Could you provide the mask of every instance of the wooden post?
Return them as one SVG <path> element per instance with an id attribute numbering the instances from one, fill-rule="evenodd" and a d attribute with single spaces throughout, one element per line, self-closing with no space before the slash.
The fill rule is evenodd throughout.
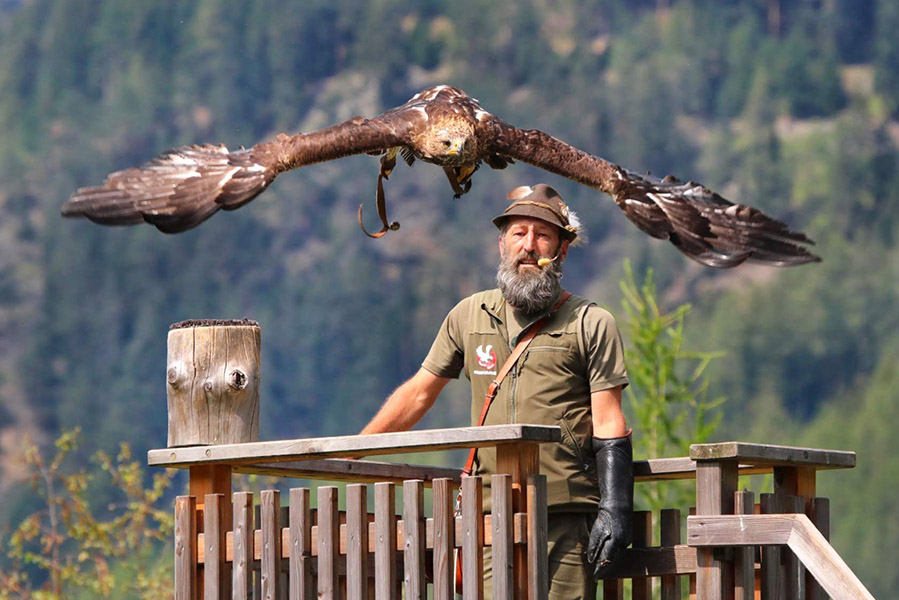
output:
<path id="1" fill-rule="evenodd" d="M 526 488 L 529 475 L 540 473 L 538 458 L 539 445 L 530 443 L 498 445 L 496 451 L 496 473 L 506 473 L 511 475 L 512 494 L 512 507 L 513 513 L 525 512 L 527 508 Z M 514 580 L 514 598 L 517 600 L 526 598 L 528 586 L 527 555 L 527 548 L 517 545 L 513 550 Z"/>
<path id="2" fill-rule="evenodd" d="M 186 321 L 172 325 L 168 335 L 167 384 L 168 410 L 168 447 L 249 442 L 258 441 L 260 360 L 261 333 L 258 324 L 248 321 Z"/>
<path id="3" fill-rule="evenodd" d="M 734 514 L 734 495 L 738 480 L 738 465 L 736 460 L 722 459 L 720 460 L 698 460 L 696 465 L 697 515 L 711 515 Z M 697 553 L 697 598 L 704 600 L 728 600 L 733 598 L 734 591 L 732 579 L 733 573 L 732 568 L 727 568 L 727 563 L 710 548 L 700 548 Z"/>
<path id="4" fill-rule="evenodd" d="M 259 373 L 261 336 L 258 323 L 245 321 L 186 321 L 172 325 L 168 335 L 167 382 L 168 426 L 168 444 L 170 448 L 194 445 L 207 445 L 258 441 L 259 403 Z M 206 495 L 222 494 L 227 499 L 231 498 L 231 466 L 213 465 L 190 466 L 189 494 L 197 499 L 198 525 L 202 533 L 204 503 Z M 231 503 L 227 501 L 221 504 L 221 520 L 227 524 L 231 522 Z M 198 594 L 202 597 L 205 581 L 202 569 L 198 567 Z"/>

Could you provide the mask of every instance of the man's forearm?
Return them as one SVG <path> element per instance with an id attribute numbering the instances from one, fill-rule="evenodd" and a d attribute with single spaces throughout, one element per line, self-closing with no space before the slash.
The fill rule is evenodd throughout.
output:
<path id="1" fill-rule="evenodd" d="M 372 419 L 359 434 L 366 434 L 381 433 L 407 430 L 414 426 L 423 416 L 429 408 L 413 402 L 408 402 L 406 398 L 397 395 L 399 388 L 387 400 Z"/>
<path id="2" fill-rule="evenodd" d="M 434 403 L 440 392 L 447 383 L 448 379 L 436 376 L 422 369 L 392 393 L 378 412 L 359 434 L 381 433 L 407 430 L 417 424 Z"/>

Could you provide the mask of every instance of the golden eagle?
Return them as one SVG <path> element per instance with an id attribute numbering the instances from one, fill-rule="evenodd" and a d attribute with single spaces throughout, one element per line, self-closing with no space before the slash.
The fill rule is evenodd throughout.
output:
<path id="1" fill-rule="evenodd" d="M 442 167 L 457 197 L 470 190 L 472 176 L 482 162 L 497 170 L 519 160 L 610 194 L 631 221 L 650 236 L 668 240 L 689 257 L 711 267 L 733 267 L 747 260 L 778 266 L 795 265 L 821 260 L 801 245 L 814 243 L 801 233 L 751 207 L 731 203 L 698 183 L 680 181 L 670 176 L 662 179 L 639 175 L 580 150 L 541 131 L 516 128 L 481 108 L 477 101 L 458 88 L 442 85 L 423 90 L 404 104 L 371 119 L 358 117 L 309 134 L 278 135 L 275 140 L 232 152 L 222 145 L 190 145 L 169 150 L 143 165 L 110 174 L 101 186 L 79 189 L 62 208 L 63 216 L 82 216 L 99 223 L 113 225 L 147 222 L 169 234 L 195 227 L 220 209 L 231 210 L 241 207 L 265 190 L 280 172 L 361 153 L 381 155 L 377 200 L 382 229 L 373 238 L 399 226 L 387 222 L 383 184 L 395 165 L 398 155 L 411 165 L 416 158 Z"/>

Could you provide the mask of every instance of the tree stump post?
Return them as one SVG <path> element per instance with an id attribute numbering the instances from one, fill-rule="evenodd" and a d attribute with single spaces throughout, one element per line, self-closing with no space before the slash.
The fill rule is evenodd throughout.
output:
<path id="1" fill-rule="evenodd" d="M 246 320 L 190 320 L 172 325 L 168 334 L 167 381 L 168 425 L 168 447 L 199 445 L 215 445 L 258 441 L 261 332 L 257 322 Z M 221 514 L 223 529 L 232 530 L 231 466 L 214 464 L 189 467 L 189 495 L 196 499 L 198 532 L 202 532 L 206 494 L 224 494 Z M 203 598 L 204 574 L 198 564 L 197 581 L 197 598 Z M 222 579 L 227 584 L 230 578 L 228 573 L 222 573 Z"/>

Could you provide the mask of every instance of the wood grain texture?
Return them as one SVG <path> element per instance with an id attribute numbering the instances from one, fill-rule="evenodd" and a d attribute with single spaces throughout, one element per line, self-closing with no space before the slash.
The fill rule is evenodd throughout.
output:
<path id="1" fill-rule="evenodd" d="M 809 517 L 825 539 L 829 541 L 830 535 L 830 506 L 829 499 L 817 497 L 812 499 L 809 508 Z M 813 576 L 809 573 L 806 579 L 809 600 L 827 600 L 827 594 Z"/>
<path id="2" fill-rule="evenodd" d="M 514 424 L 489 426 L 395 432 L 362 436 L 358 435 L 188 447 L 150 450 L 148 454 L 148 464 L 152 466 L 186 467 L 207 463 L 230 464 L 273 462 L 366 455 L 379 455 L 478 447 L 503 446 L 507 444 L 561 442 L 561 429 L 556 426 Z"/>
<path id="3" fill-rule="evenodd" d="M 536 474 L 528 476 L 526 495 L 528 523 L 527 563 L 528 569 L 528 588 L 527 599 L 532 600 L 549 600 L 549 566 L 547 549 L 548 543 L 547 485 L 545 475 Z"/>
<path id="4" fill-rule="evenodd" d="M 496 454 L 496 472 L 501 473 L 507 473 L 511 476 L 513 512 L 527 512 L 527 505 L 526 490 L 528 477 L 539 472 L 539 449 L 537 445 L 532 443 L 522 443 L 498 447 Z M 528 586 L 528 556 L 526 547 L 516 546 L 513 550 L 514 590 L 517 598 L 523 598 Z"/>
<path id="5" fill-rule="evenodd" d="M 424 486 L 422 481 L 418 480 L 405 481 L 403 487 L 403 524 L 404 570 L 404 600 L 424 600 L 427 596 L 427 590 L 425 580 L 425 549 L 426 551 L 424 504 Z"/>
<path id="6" fill-rule="evenodd" d="M 819 469 L 852 468 L 856 463 L 856 456 L 854 452 L 764 444 L 731 441 L 727 442 L 703 444 L 695 444 L 690 447 L 690 458 L 694 460 L 709 460 L 732 459 L 743 463 L 775 465 L 806 466 Z"/>
<path id="7" fill-rule="evenodd" d="M 280 492 L 276 490 L 263 490 L 260 495 L 260 524 L 262 539 L 260 575 L 261 600 L 281 600 L 279 595 L 282 547 L 282 541 L 280 519 Z"/>
<path id="8" fill-rule="evenodd" d="M 367 486 L 362 484 L 347 485 L 346 492 L 346 553 L 347 591 L 347 600 L 366 600 L 368 592 L 368 556 L 369 542 L 368 535 L 369 531 L 367 493 Z"/>
<path id="9" fill-rule="evenodd" d="M 624 551 L 620 559 L 607 568 L 607 579 L 615 578 L 650 577 L 659 577 L 667 575 L 688 575 L 695 574 L 697 569 L 697 549 L 684 544 L 678 544 L 670 547 L 630 548 Z"/>
<path id="10" fill-rule="evenodd" d="M 763 600 L 780 600 L 784 598 L 785 580 L 785 575 L 781 559 L 782 547 L 770 545 L 762 546 L 760 554 L 761 559 L 760 570 L 760 590 Z M 760 494 L 760 514 L 776 514 L 780 512 L 780 504 L 776 495 L 771 493 Z"/>
<path id="11" fill-rule="evenodd" d="M 455 538 L 455 521 L 453 511 L 453 480 L 446 478 L 433 480 L 433 530 L 430 536 L 433 550 L 433 600 L 452 600 L 453 596 L 454 574 L 453 553 Z"/>
<path id="12" fill-rule="evenodd" d="M 633 535 L 632 548 L 637 549 L 646 548 L 652 544 L 652 511 L 634 511 L 633 516 Z M 632 596 L 633 600 L 652 600 L 652 582 L 650 578 L 646 577 L 634 577 L 632 581 Z"/>
<path id="13" fill-rule="evenodd" d="M 340 529 L 338 505 L 338 489 L 333 486 L 323 486 L 318 488 L 318 520 L 317 535 L 318 557 L 318 597 L 324 600 L 338 600 L 338 577 L 339 537 Z"/>
<path id="14" fill-rule="evenodd" d="M 746 546 L 736 548 L 734 555 L 734 577 L 735 587 L 734 594 L 735 600 L 755 600 L 755 556 L 756 546 Z M 749 491 L 739 491 L 734 493 L 734 514 L 754 514 L 754 494 Z"/>
<path id="15" fill-rule="evenodd" d="M 871 595 L 805 514 L 728 515 L 689 517 L 687 526 L 688 540 L 694 546 L 720 546 L 786 544 L 831 597 L 843 600 L 874 600 Z"/>
<path id="16" fill-rule="evenodd" d="M 679 509 L 662 509 L 660 512 L 660 543 L 662 547 L 673 548 L 681 543 L 681 514 Z M 660 594 L 661 600 L 679 600 L 681 595 L 680 584 L 679 578 L 675 575 L 665 575 L 661 577 Z"/>
<path id="17" fill-rule="evenodd" d="M 202 444 L 226 444 L 258 441 L 261 333 L 258 326 L 232 326 L 216 325 L 174 329 L 169 331 L 167 367 L 168 447 Z"/>
<path id="18" fill-rule="evenodd" d="M 288 478 L 319 480 L 333 482 L 340 481 L 356 483 L 373 483 L 389 481 L 400 484 L 405 480 L 420 479 L 429 487 L 436 478 L 449 478 L 457 484 L 461 481 L 461 469 L 454 468 L 361 460 L 343 459 L 320 459 L 314 460 L 248 464 L 238 464 L 233 467 L 234 472 Z"/>
<path id="19" fill-rule="evenodd" d="M 290 553 L 288 561 L 289 583 L 289 600 L 303 600 L 313 597 L 312 572 L 311 566 L 312 526 L 310 492 L 308 488 L 292 488 L 289 493 L 289 539 L 287 547 Z"/>
<path id="20" fill-rule="evenodd" d="M 492 575 L 493 595 L 495 599 L 512 597 L 514 582 L 513 557 L 513 520 L 512 497 L 512 483 L 511 476 L 507 474 L 494 474 L 491 478 L 492 506 L 491 523 L 490 530 L 492 534 Z"/>
<path id="21" fill-rule="evenodd" d="M 207 494 L 204 498 L 203 525 L 205 558 L 204 563 L 204 599 L 209 600 L 217 600 L 230 597 L 230 566 L 226 561 L 226 521 L 224 517 L 224 501 L 227 496 L 220 494 Z"/>
<path id="22" fill-rule="evenodd" d="M 238 492 L 233 495 L 233 537 L 232 576 L 232 590 L 234 600 L 245 600 L 250 593 L 252 580 L 252 569 L 255 551 L 254 534 L 253 496 L 251 492 Z"/>
<path id="23" fill-rule="evenodd" d="M 697 461 L 696 496 L 696 511 L 698 515 L 716 515 L 733 513 L 734 494 L 738 480 L 738 464 L 736 460 Z M 700 548 L 697 552 L 697 571 L 696 575 L 697 597 L 707 600 L 723 600 L 733 589 L 733 571 L 727 563 L 714 555 L 710 548 Z"/>
<path id="24" fill-rule="evenodd" d="M 175 502 L 174 531 L 174 600 L 195 600 L 197 596 L 197 522 L 196 499 L 192 496 L 178 496 Z"/>
<path id="25" fill-rule="evenodd" d="M 798 557 L 793 552 L 787 551 L 784 556 L 784 565 L 786 574 L 785 585 L 786 597 L 796 600 L 806 600 L 805 570 Z M 784 512 L 796 514 L 805 512 L 805 500 L 800 496 L 792 496 L 785 496 Z"/>
<path id="26" fill-rule="evenodd" d="M 481 477 L 477 476 L 462 477 L 462 520 L 463 528 L 461 541 L 463 564 L 463 597 L 467 600 L 482 600 L 484 595 L 483 580 L 483 555 L 484 521 L 482 515 L 482 503 L 483 493 Z"/>
<path id="27" fill-rule="evenodd" d="M 395 485 L 391 482 L 375 483 L 375 584 L 376 600 L 396 600 L 398 596 L 395 584 L 396 576 L 397 529 L 395 515 Z"/>

